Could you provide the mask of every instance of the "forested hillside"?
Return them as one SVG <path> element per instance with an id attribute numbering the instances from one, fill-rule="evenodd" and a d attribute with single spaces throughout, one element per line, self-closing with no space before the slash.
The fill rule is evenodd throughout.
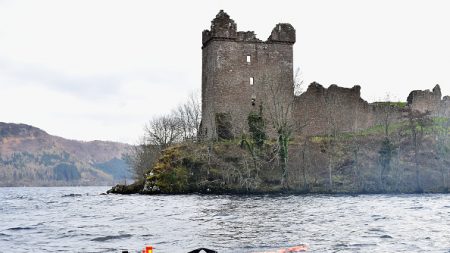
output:
<path id="1" fill-rule="evenodd" d="M 123 181 L 131 177 L 128 166 L 123 159 L 130 149 L 129 145 L 120 143 L 100 141 L 85 142 L 65 139 L 60 137 L 50 135 L 43 130 L 24 124 L 16 124 L 0 123 L 0 186 L 43 186 L 76 185 L 107 185 Z"/>

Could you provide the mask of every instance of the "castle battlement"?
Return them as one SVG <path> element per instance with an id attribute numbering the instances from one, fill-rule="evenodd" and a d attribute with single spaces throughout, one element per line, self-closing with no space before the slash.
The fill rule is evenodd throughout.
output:
<path id="1" fill-rule="evenodd" d="M 230 18 L 230 16 L 222 10 L 221 10 L 212 21 L 211 24 L 210 30 L 204 30 L 202 34 L 202 42 L 204 47 L 212 40 L 226 40 L 238 42 L 259 43 L 282 43 L 295 44 L 295 30 L 291 24 L 285 23 L 280 23 L 276 25 L 273 29 L 269 38 L 265 41 L 258 39 L 253 31 L 238 31 L 237 26 L 234 20 Z"/>

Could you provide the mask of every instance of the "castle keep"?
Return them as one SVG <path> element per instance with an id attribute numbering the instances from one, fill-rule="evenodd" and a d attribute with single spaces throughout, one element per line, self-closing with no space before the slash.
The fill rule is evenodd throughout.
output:
<path id="1" fill-rule="evenodd" d="M 293 45 L 295 41 L 295 29 L 289 24 L 277 24 L 266 41 L 262 41 L 256 37 L 255 33 L 251 31 L 238 31 L 236 23 L 222 9 L 212 22 L 210 30 L 203 31 L 202 39 L 202 134 L 207 138 L 216 138 L 216 123 L 220 115 L 231 124 L 232 134 L 236 136 L 245 131 L 248 127 L 247 118 L 250 112 L 258 109 L 259 105 L 263 104 L 268 92 L 267 87 L 269 83 L 280 88 L 278 95 L 280 99 L 286 99 L 293 98 Z"/>
<path id="2" fill-rule="evenodd" d="M 207 139 L 216 139 L 221 125 L 226 125 L 229 132 L 230 137 L 238 137 L 242 134 L 248 132 L 248 115 L 252 112 L 258 112 L 260 107 L 264 109 L 265 116 L 278 105 L 286 105 L 290 104 L 289 117 L 294 125 L 294 130 L 305 135 L 313 135 L 324 134 L 330 131 L 349 132 L 367 128 L 382 123 L 386 113 L 386 103 L 376 103 L 370 104 L 361 98 L 360 93 L 361 87 L 343 88 L 333 84 L 328 89 L 317 83 L 312 83 L 304 93 L 299 96 L 294 96 L 293 63 L 293 46 L 296 41 L 295 29 L 289 24 L 283 23 L 277 24 L 266 41 L 259 40 L 253 31 L 238 31 L 236 23 L 232 20 L 228 14 L 221 10 L 212 21 L 210 30 L 204 30 L 202 34 L 202 111 L 201 136 Z M 433 116 L 450 117 L 450 97 L 441 98 L 440 89 L 438 85 L 431 91 L 413 91 L 408 98 L 407 107 L 419 111 L 430 111 Z M 393 108 L 392 116 L 393 120 L 401 119 L 403 111 L 401 108 Z"/>

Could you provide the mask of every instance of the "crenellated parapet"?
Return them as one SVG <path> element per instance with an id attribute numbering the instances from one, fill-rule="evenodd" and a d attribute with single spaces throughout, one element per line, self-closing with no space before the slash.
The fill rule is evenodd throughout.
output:
<path id="1" fill-rule="evenodd" d="M 231 19 L 229 15 L 222 10 L 221 10 L 211 22 L 211 26 L 210 30 L 204 30 L 202 36 L 202 41 L 204 45 L 210 40 L 214 38 L 235 40 L 238 38 L 237 33 L 237 26 L 235 22 Z"/>
<path id="2" fill-rule="evenodd" d="M 283 43 L 294 44 L 296 40 L 295 36 L 295 30 L 291 24 L 285 23 L 280 23 L 275 26 L 272 31 L 267 41 L 263 41 L 257 38 L 254 31 L 238 31 L 237 26 L 234 20 L 230 18 L 228 14 L 222 10 L 221 10 L 211 22 L 210 30 L 204 30 L 202 34 L 202 43 L 204 48 L 211 40 L 228 40 L 238 42 L 265 43 Z"/>

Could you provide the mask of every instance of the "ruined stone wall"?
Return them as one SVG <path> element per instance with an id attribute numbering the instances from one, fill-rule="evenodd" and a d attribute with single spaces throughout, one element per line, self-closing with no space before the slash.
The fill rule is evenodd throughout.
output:
<path id="1" fill-rule="evenodd" d="M 297 125 L 303 126 L 302 133 L 308 135 L 314 135 L 330 133 L 334 131 L 342 132 L 345 131 L 354 131 L 360 129 L 365 128 L 375 120 L 370 114 L 371 108 L 367 102 L 361 99 L 360 94 L 360 86 L 355 86 L 352 88 L 344 88 L 332 85 L 327 89 L 317 83 L 312 83 L 305 92 L 298 97 L 296 97 L 293 115 Z"/>
<path id="2" fill-rule="evenodd" d="M 439 107 L 440 107 L 441 97 L 441 91 L 439 85 L 436 85 L 434 89 L 432 91 L 428 90 L 415 90 L 410 93 L 407 99 L 408 105 L 408 106 L 414 110 L 421 111 L 421 112 L 430 111 L 437 112 Z"/>
<path id="3" fill-rule="evenodd" d="M 432 91 L 428 90 L 415 90 L 410 93 L 407 99 L 408 105 L 411 109 L 423 112 L 429 111 L 432 116 L 441 117 L 450 117 L 450 101 L 448 96 L 444 97 L 441 101 L 441 95 L 442 97 L 440 86 L 436 85 Z"/>
<path id="4" fill-rule="evenodd" d="M 360 87 L 356 86 L 352 88 L 342 88 L 332 84 L 328 89 L 317 83 L 312 83 L 308 88 L 306 92 L 295 98 L 293 113 L 297 132 L 307 136 L 314 135 L 318 135 L 333 134 L 333 131 L 340 132 L 351 132 L 366 129 L 378 125 L 383 125 L 387 122 L 391 124 L 405 119 L 405 114 L 408 109 L 424 112 L 429 111 L 431 116 L 436 117 L 450 117 L 450 97 L 446 96 L 441 101 L 441 91 L 438 85 L 432 90 L 416 90 L 411 92 L 407 99 L 407 103 L 405 107 L 399 106 L 394 103 L 384 102 L 368 103 L 360 97 Z"/>
<path id="5" fill-rule="evenodd" d="M 382 125 L 386 122 L 392 123 L 401 119 L 404 108 L 394 106 L 389 103 L 374 103 L 370 104 L 360 97 L 360 86 L 355 86 L 352 88 L 345 88 L 332 85 L 328 88 L 325 88 L 321 85 L 317 83 L 312 83 L 308 88 L 306 92 L 295 98 L 293 114 L 297 134 L 307 135 L 307 136 L 359 131 L 365 129 L 378 125 Z"/>
<path id="6" fill-rule="evenodd" d="M 442 99 L 441 103 L 441 107 L 440 111 L 442 112 L 443 117 L 445 117 L 450 118 L 450 96 L 446 96 Z"/>
<path id="7" fill-rule="evenodd" d="M 215 118 L 217 114 L 225 113 L 231 115 L 232 130 L 235 136 L 239 136 L 247 131 L 248 127 L 247 117 L 251 111 L 257 111 L 261 103 L 265 109 L 270 107 L 267 97 L 276 95 L 279 101 L 293 100 L 293 44 L 295 40 L 295 30 L 289 24 L 278 24 L 267 41 L 263 42 L 256 38 L 254 32 L 237 32 L 235 22 L 225 13 L 221 11 L 212 22 L 211 29 L 203 31 L 202 66 L 202 110 L 203 114 L 202 127 L 202 133 L 208 138 L 215 138 L 216 131 Z M 269 87 L 276 87 L 272 91 Z"/>

